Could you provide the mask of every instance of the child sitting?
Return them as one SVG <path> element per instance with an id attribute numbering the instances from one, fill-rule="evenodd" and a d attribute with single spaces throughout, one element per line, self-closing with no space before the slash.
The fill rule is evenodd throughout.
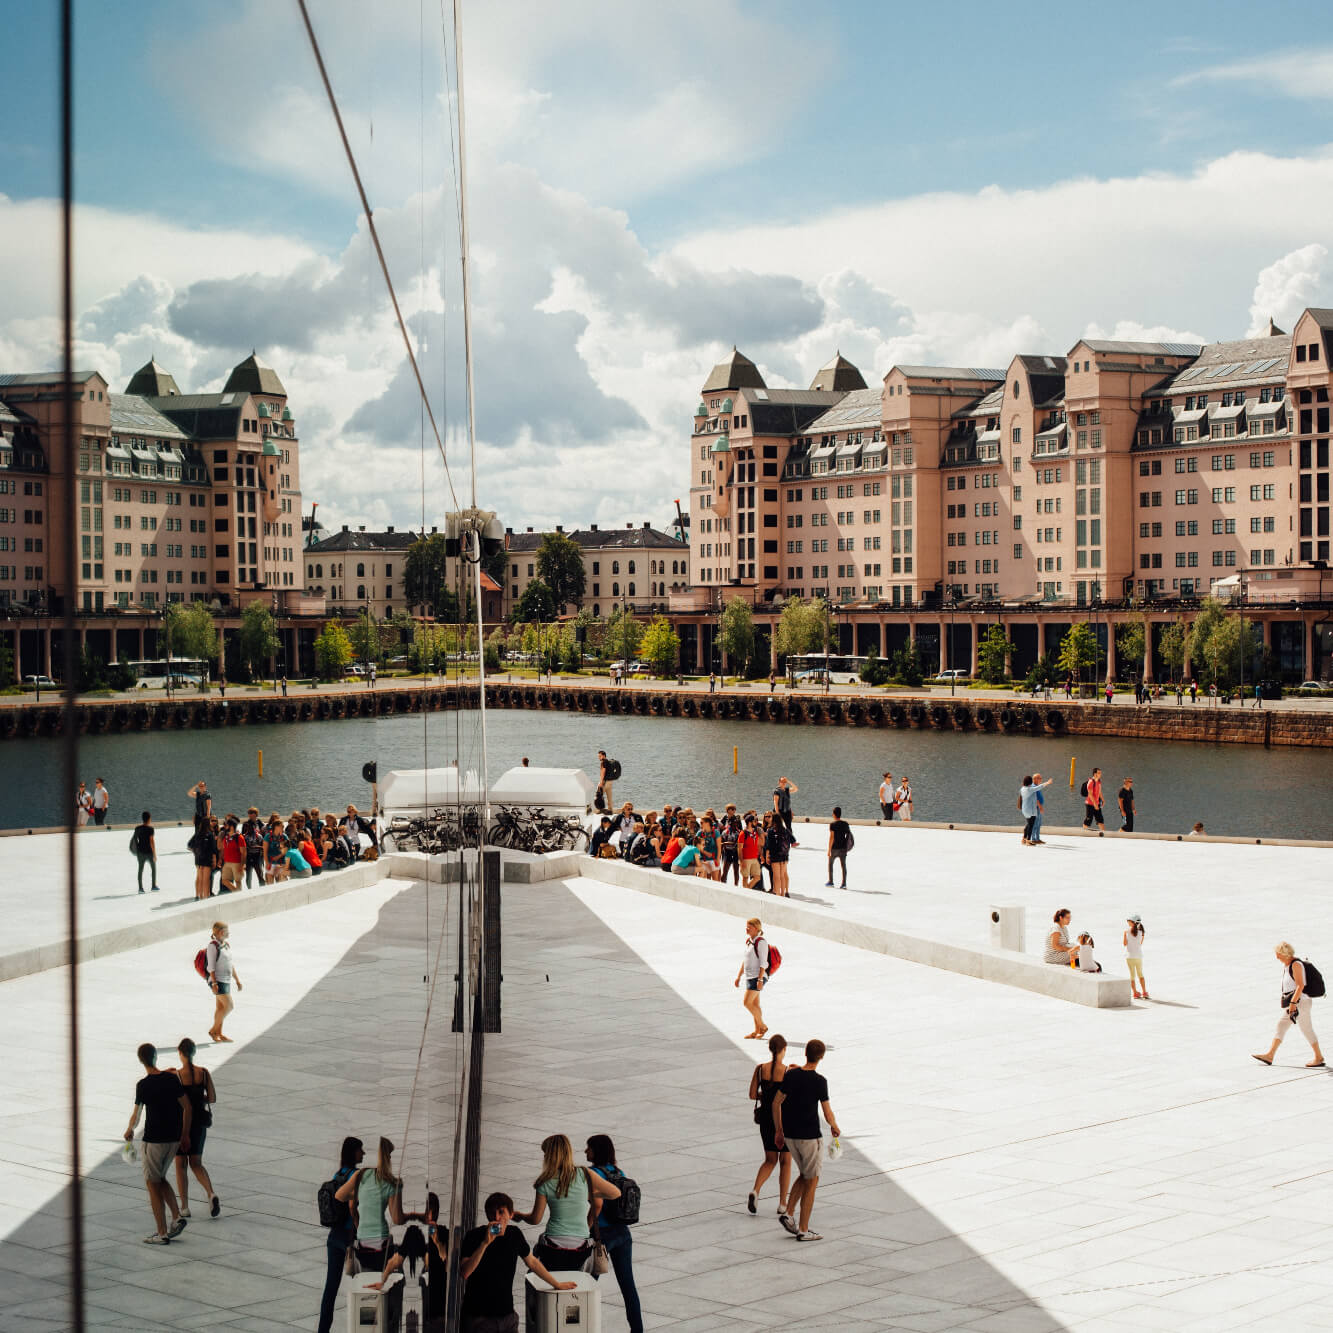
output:
<path id="1" fill-rule="evenodd" d="M 1102 971 L 1101 966 L 1096 961 L 1094 951 L 1094 940 L 1088 932 L 1082 932 L 1078 938 L 1078 945 L 1072 952 L 1074 956 L 1072 962 L 1081 972 L 1098 973 Z"/>

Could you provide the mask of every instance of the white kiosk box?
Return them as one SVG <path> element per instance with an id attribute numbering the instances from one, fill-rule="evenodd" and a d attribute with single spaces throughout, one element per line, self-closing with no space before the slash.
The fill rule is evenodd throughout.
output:
<path id="1" fill-rule="evenodd" d="M 560 1333 L 564 1330 L 576 1329 L 583 1333 L 601 1333 L 600 1292 L 597 1279 L 582 1271 L 563 1271 L 552 1274 L 557 1280 L 575 1282 L 575 1290 L 558 1291 L 532 1273 L 525 1274 L 525 1326 L 529 1333 Z"/>

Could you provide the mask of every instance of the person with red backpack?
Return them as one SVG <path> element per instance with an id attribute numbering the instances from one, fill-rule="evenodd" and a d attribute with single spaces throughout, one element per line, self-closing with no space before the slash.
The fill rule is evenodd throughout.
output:
<path id="1" fill-rule="evenodd" d="M 229 814 L 226 818 L 223 832 L 219 841 L 222 862 L 220 892 L 228 894 L 242 889 L 246 852 L 245 842 L 241 835 L 237 815 Z"/>
<path id="2" fill-rule="evenodd" d="M 746 922 L 747 940 L 742 964 L 733 985 L 739 987 L 743 976 L 746 983 L 742 1001 L 753 1019 L 754 1031 L 746 1035 L 746 1039 L 762 1039 L 769 1031 L 762 1021 L 761 994 L 766 982 L 781 964 L 781 954 L 763 938 L 761 919 L 754 917 Z"/>

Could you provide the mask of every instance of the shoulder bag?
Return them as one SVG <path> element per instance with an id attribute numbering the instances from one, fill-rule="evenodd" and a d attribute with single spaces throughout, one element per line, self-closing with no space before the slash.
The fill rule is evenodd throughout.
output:
<path id="1" fill-rule="evenodd" d="M 608 1250 L 600 1238 L 595 1213 L 592 1206 L 593 1194 L 590 1177 L 591 1173 L 587 1168 L 583 1168 L 589 1195 L 589 1223 L 591 1247 L 587 1270 L 594 1278 L 599 1278 L 609 1272 L 611 1267 Z"/>

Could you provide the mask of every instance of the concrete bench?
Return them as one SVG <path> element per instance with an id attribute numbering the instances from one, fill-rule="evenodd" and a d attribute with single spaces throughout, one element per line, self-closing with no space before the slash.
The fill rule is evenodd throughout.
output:
<path id="1" fill-rule="evenodd" d="M 746 919 L 759 913 L 768 924 L 912 962 L 1097 1008 L 1129 1007 L 1131 996 L 1129 977 L 1114 977 L 1107 973 L 1089 974 L 1042 962 L 1039 956 L 983 946 L 972 947 L 934 940 L 831 915 L 818 908 L 693 876 L 674 875 L 624 862 L 579 855 L 579 872 L 585 877 Z"/>

